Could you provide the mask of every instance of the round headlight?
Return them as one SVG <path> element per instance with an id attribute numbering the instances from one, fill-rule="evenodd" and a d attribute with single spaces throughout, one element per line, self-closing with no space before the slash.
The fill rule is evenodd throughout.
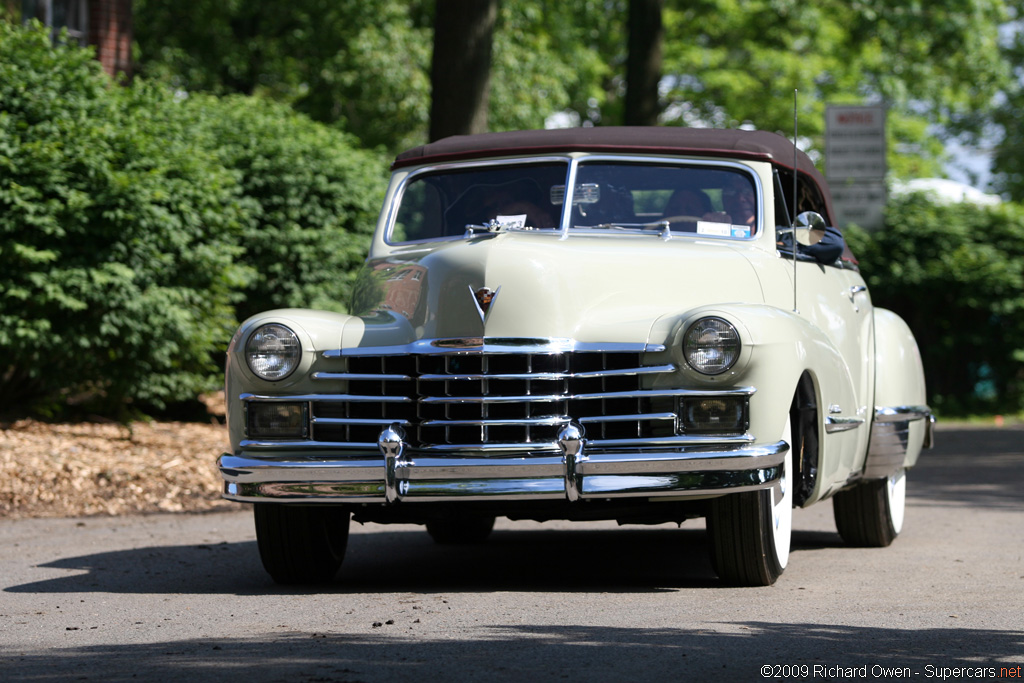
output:
<path id="1" fill-rule="evenodd" d="M 301 344 L 295 333 L 287 327 L 277 324 L 268 324 L 259 327 L 250 334 L 245 348 L 247 364 L 254 374 L 266 380 L 280 380 L 291 374 L 297 367 L 301 358 Z"/>
<path id="2" fill-rule="evenodd" d="M 691 367 L 702 374 L 709 375 L 721 374 L 731 368 L 739 358 L 741 347 L 740 334 L 733 325 L 721 318 L 710 317 L 700 319 L 693 323 L 686 332 L 683 339 L 683 350 L 685 358 Z"/>

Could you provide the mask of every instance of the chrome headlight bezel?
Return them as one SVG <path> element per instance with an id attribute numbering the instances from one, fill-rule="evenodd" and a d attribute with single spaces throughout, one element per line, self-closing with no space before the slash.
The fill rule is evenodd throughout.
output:
<path id="1" fill-rule="evenodd" d="M 247 366 L 254 375 L 266 381 L 281 381 L 292 375 L 299 366 L 302 358 L 302 345 L 298 336 L 291 328 L 279 323 L 268 323 L 259 326 L 250 333 L 245 343 L 244 354 Z"/>
<path id="2" fill-rule="evenodd" d="M 740 358 L 743 347 L 739 330 L 729 321 L 719 316 L 705 316 L 691 323 L 683 334 L 681 343 L 683 356 L 690 368 L 704 376 L 716 376 L 727 372 L 734 367 Z"/>

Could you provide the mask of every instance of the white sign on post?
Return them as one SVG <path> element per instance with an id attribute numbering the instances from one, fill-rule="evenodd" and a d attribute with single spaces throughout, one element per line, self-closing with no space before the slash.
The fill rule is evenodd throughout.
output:
<path id="1" fill-rule="evenodd" d="M 826 110 L 826 174 L 832 192 L 837 224 L 854 223 L 868 229 L 881 228 L 886 195 L 885 189 L 886 159 L 885 110 L 884 106 L 828 106 Z"/>

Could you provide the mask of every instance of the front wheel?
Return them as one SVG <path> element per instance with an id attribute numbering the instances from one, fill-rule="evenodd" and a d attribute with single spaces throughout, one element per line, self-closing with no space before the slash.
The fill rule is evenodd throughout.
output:
<path id="1" fill-rule="evenodd" d="M 773 584 L 782 573 L 788 563 L 791 541 L 793 506 L 793 455 L 791 421 L 787 421 L 782 439 L 790 446 L 782 463 L 783 473 L 777 485 L 765 490 L 732 494 L 712 500 L 707 520 L 708 535 L 710 540 L 712 563 L 717 574 L 726 583 L 744 586 L 765 586 Z"/>
<path id="2" fill-rule="evenodd" d="M 891 544 L 901 530 L 904 518 L 906 491 L 906 470 L 902 469 L 886 479 L 862 482 L 850 489 L 837 493 L 833 498 L 833 512 L 839 534 L 848 544 L 864 547 L 885 547 Z"/>
<path id="3" fill-rule="evenodd" d="M 333 579 L 344 559 L 349 532 L 350 518 L 348 509 L 332 506 L 307 506 L 258 502 L 254 507 L 254 519 L 259 552 L 264 567 L 277 584 L 311 584 L 328 582 Z"/>

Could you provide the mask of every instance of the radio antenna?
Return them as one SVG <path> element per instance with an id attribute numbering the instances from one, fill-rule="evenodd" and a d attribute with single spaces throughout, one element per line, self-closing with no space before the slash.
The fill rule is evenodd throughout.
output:
<path id="1" fill-rule="evenodd" d="M 797 228 L 796 218 L 798 207 L 798 149 L 797 145 L 798 133 L 798 89 L 794 89 L 794 109 L 793 139 L 794 151 L 793 176 L 793 193 L 792 214 L 790 218 L 792 245 L 793 271 L 793 312 L 798 314 L 797 299 L 797 260 L 798 244 L 796 232 Z"/>

